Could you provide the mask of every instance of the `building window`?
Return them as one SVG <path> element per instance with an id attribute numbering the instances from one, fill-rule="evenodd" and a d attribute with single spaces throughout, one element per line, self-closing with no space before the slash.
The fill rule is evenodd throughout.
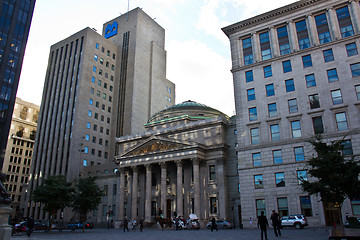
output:
<path id="1" fill-rule="evenodd" d="M 254 178 L 255 189 L 262 189 L 263 187 L 263 179 L 262 175 L 255 175 Z"/>
<path id="2" fill-rule="evenodd" d="M 266 78 L 273 76 L 272 75 L 272 69 L 270 64 L 269 66 L 265 66 L 263 69 L 265 79 Z"/>
<path id="3" fill-rule="evenodd" d="M 310 67 L 312 66 L 312 62 L 311 55 L 307 55 L 302 57 L 303 67 L 305 68 Z"/>
<path id="4" fill-rule="evenodd" d="M 298 112 L 297 100 L 295 99 L 290 99 L 289 101 L 288 99 L 289 113 L 294 113 Z"/>
<path id="5" fill-rule="evenodd" d="M 298 120 L 296 121 L 292 121 L 291 124 L 292 136 L 293 138 L 297 138 L 301 137 L 301 128 L 300 121 Z"/>
<path id="6" fill-rule="evenodd" d="M 278 172 L 280 173 L 275 173 L 275 177 L 276 187 L 285 187 L 285 182 L 284 173 L 282 172 Z"/>
<path id="7" fill-rule="evenodd" d="M 341 131 L 348 130 L 348 127 L 347 120 L 345 112 L 341 112 L 343 113 L 339 113 L 335 114 L 337 126 L 338 130 Z"/>
<path id="8" fill-rule="evenodd" d="M 299 46 L 301 51 L 302 50 L 310 47 L 310 42 L 307 29 L 306 22 L 307 21 L 303 20 L 295 23 L 298 40 Z"/>
<path id="9" fill-rule="evenodd" d="M 327 62 L 334 61 L 334 57 L 332 49 L 327 49 L 329 50 L 325 50 L 323 51 L 324 61 Z"/>
<path id="10" fill-rule="evenodd" d="M 92 115 L 92 111 L 90 110 L 88 110 L 88 116 L 91 117 Z"/>
<path id="11" fill-rule="evenodd" d="M 356 94 L 358 100 L 360 100 L 360 85 L 356 85 L 358 86 L 355 86 L 355 90 Z"/>
<path id="12" fill-rule="evenodd" d="M 347 155 L 353 155 L 353 152 L 351 140 L 345 140 L 341 143 L 342 147 L 342 151 L 341 149 L 342 155 L 346 156 Z"/>
<path id="13" fill-rule="evenodd" d="M 97 67 L 93 66 L 93 72 L 96 72 L 96 68 Z"/>
<path id="14" fill-rule="evenodd" d="M 352 74 L 352 77 L 356 77 L 360 76 L 360 63 L 358 63 L 350 65 L 351 70 Z"/>
<path id="15" fill-rule="evenodd" d="M 280 134 L 279 125 L 277 124 L 273 125 L 270 126 L 271 136 L 271 140 L 274 141 L 279 141 L 280 139 Z"/>
<path id="16" fill-rule="evenodd" d="M 308 180 L 307 178 L 307 174 L 306 170 L 298 170 L 297 172 L 298 184 L 302 184 L 304 182 L 302 181 L 306 181 Z"/>
<path id="17" fill-rule="evenodd" d="M 88 161 L 87 160 L 83 160 L 83 166 L 87 166 Z"/>
<path id="18" fill-rule="evenodd" d="M 254 108 L 249 108 L 249 119 L 250 121 L 254 121 L 257 120 L 257 111 L 256 107 L 252 107 Z"/>
<path id="19" fill-rule="evenodd" d="M 209 180 L 214 181 L 216 180 L 216 178 L 215 165 L 210 165 L 209 168 Z"/>
<path id="20" fill-rule="evenodd" d="M 253 63 L 253 59 L 252 46 L 251 37 L 247 38 L 242 40 L 243 49 L 244 63 L 246 65 L 252 64 Z"/>
<path id="21" fill-rule="evenodd" d="M 97 61 L 98 59 L 98 57 L 95 53 L 94 57 L 94 61 Z"/>
<path id="22" fill-rule="evenodd" d="M 90 98 L 89 101 L 89 105 L 93 105 L 93 99 Z"/>
<path id="23" fill-rule="evenodd" d="M 254 153 L 252 154 L 253 166 L 255 167 L 260 166 L 262 165 L 261 158 L 261 153 Z"/>
<path id="24" fill-rule="evenodd" d="M 266 93 L 267 97 L 275 95 L 274 86 L 273 84 L 269 84 L 267 85 L 266 86 Z"/>
<path id="25" fill-rule="evenodd" d="M 320 108 L 320 105 L 319 98 L 318 94 L 314 94 L 309 96 L 310 109 L 313 109 Z"/>
<path id="26" fill-rule="evenodd" d="M 286 92 L 290 92 L 295 91 L 295 89 L 294 80 L 292 79 L 288 79 L 290 80 L 285 80 L 285 82 Z"/>
<path id="27" fill-rule="evenodd" d="M 295 157 L 295 161 L 303 161 L 305 160 L 304 151 L 303 147 L 295 147 L 294 149 Z"/>
<path id="28" fill-rule="evenodd" d="M 96 43 L 96 49 L 99 49 L 99 45 L 100 44 Z"/>
<path id="29" fill-rule="evenodd" d="M 353 215 L 360 215 L 360 198 L 356 198 L 356 199 L 351 200 L 351 204 L 353 213 Z"/>
<path id="30" fill-rule="evenodd" d="M 213 214 L 217 213 L 217 201 L 216 197 L 210 197 L 210 213 Z"/>
<path id="31" fill-rule="evenodd" d="M 100 58 L 100 61 L 99 61 L 102 66 L 104 63 L 104 59 L 102 58 Z"/>
<path id="32" fill-rule="evenodd" d="M 256 211 L 257 217 L 261 215 L 261 212 L 264 212 L 264 215 L 266 215 L 266 210 L 265 199 L 257 199 L 255 200 L 256 202 Z"/>
<path id="33" fill-rule="evenodd" d="M 248 101 L 256 100 L 255 99 L 255 90 L 253 87 L 252 89 L 248 89 L 247 92 L 247 97 Z"/>
<path id="34" fill-rule="evenodd" d="M 277 107 L 276 103 L 270 103 L 272 104 L 268 104 L 268 109 L 269 117 L 273 117 L 277 116 Z"/>
<path id="35" fill-rule="evenodd" d="M 84 147 L 83 152 L 87 154 L 88 152 L 88 147 Z"/>
<path id="36" fill-rule="evenodd" d="M 253 71 L 251 70 L 246 72 L 245 71 L 245 76 L 246 82 L 252 82 L 254 80 L 253 77 Z"/>
<path id="37" fill-rule="evenodd" d="M 291 61 L 289 60 L 287 61 L 282 62 L 283 70 L 284 73 L 291 72 L 292 70 Z"/>
<path id="38" fill-rule="evenodd" d="M 334 105 L 343 103 L 342 95 L 340 90 L 335 90 L 331 91 L 331 93 L 332 101 Z"/>
<path id="39" fill-rule="evenodd" d="M 353 56 L 358 54 L 356 43 L 354 42 L 355 43 L 351 43 L 346 45 L 346 49 L 348 57 Z"/>
<path id="40" fill-rule="evenodd" d="M 331 38 L 327 21 L 326 14 L 324 13 L 317 16 L 315 16 L 315 21 L 319 38 L 320 44 L 326 43 L 331 41 Z"/>
<path id="41" fill-rule="evenodd" d="M 89 134 L 86 134 L 85 136 L 85 140 L 88 141 L 89 141 L 90 137 Z"/>
<path id="42" fill-rule="evenodd" d="M 307 75 L 305 76 L 306 82 L 306 84 L 308 88 L 311 87 L 312 87 L 316 86 L 315 75 L 313 74 L 309 74 L 311 75 Z"/>
<path id="43" fill-rule="evenodd" d="M 312 213 L 312 209 L 310 196 L 300 196 L 300 203 L 302 216 L 303 214 L 305 217 L 309 217 L 313 215 Z"/>
<path id="44" fill-rule="evenodd" d="M 288 204 L 286 196 L 285 198 L 277 198 L 278 210 L 280 218 L 284 216 L 287 216 L 288 214 Z"/>
<path id="45" fill-rule="evenodd" d="M 280 49 L 280 54 L 283 55 L 287 54 L 291 52 L 290 47 L 288 35 L 287 26 L 285 26 L 277 28 L 277 32 L 279 45 Z"/>
<path id="46" fill-rule="evenodd" d="M 320 134 L 324 133 L 324 128 L 322 118 L 321 116 L 316 116 L 318 117 L 313 117 L 312 119 L 314 131 L 315 134 Z"/>
<path id="47" fill-rule="evenodd" d="M 282 151 L 280 150 L 274 150 L 273 153 L 273 158 L 274 164 L 279 164 L 283 163 L 282 156 Z"/>
<path id="48" fill-rule="evenodd" d="M 91 127 L 91 123 L 89 122 L 87 122 L 87 128 L 90 129 Z"/>
<path id="49" fill-rule="evenodd" d="M 266 60 L 271 58 L 271 52 L 269 36 L 269 32 L 264 32 L 266 33 L 262 33 L 259 35 L 260 41 L 260 46 L 261 50 L 262 60 Z"/>
<path id="50" fill-rule="evenodd" d="M 339 80 L 338 77 L 336 68 L 328 70 L 327 69 L 327 74 L 329 83 L 334 82 Z"/>
<path id="51" fill-rule="evenodd" d="M 347 6 L 346 6 L 336 10 L 337 17 L 339 24 L 340 29 L 342 37 L 344 38 L 355 35 L 354 34 L 354 32 L 351 20 L 349 11 Z"/>
<path id="52" fill-rule="evenodd" d="M 95 77 L 92 76 L 92 80 L 91 80 L 94 84 L 95 82 Z"/>
<path id="53" fill-rule="evenodd" d="M 259 144 L 260 140 L 259 135 L 259 129 L 257 128 L 253 128 L 251 129 L 250 130 L 251 140 L 251 144 Z"/>

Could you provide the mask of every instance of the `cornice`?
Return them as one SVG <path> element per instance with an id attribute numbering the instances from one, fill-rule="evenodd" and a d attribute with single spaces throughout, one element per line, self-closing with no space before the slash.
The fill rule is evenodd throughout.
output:
<path id="1" fill-rule="evenodd" d="M 324 2 L 326 2 L 329 0 L 302 0 L 276 9 L 256 16 L 222 28 L 222 31 L 229 37 L 230 34 L 235 31 L 241 28 L 245 28 L 256 24 L 260 22 L 268 21 L 276 18 L 280 15 L 288 14 L 308 7 L 309 5 L 316 4 Z"/>

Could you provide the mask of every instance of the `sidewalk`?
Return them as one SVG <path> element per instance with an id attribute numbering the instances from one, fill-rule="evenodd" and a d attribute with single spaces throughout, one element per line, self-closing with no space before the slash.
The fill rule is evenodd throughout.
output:
<path id="1" fill-rule="evenodd" d="M 197 231 L 195 230 L 182 230 L 178 231 L 170 230 L 145 229 L 140 233 L 138 229 L 134 232 L 123 232 L 122 229 L 88 229 L 83 232 L 80 229 L 73 232 L 67 230 L 62 232 L 55 231 L 50 233 L 44 232 L 34 232 L 29 239 L 25 233 L 11 237 L 11 240 L 22 240 L 26 239 L 37 240 L 50 240 L 54 239 L 65 240 L 95 240 L 99 239 L 104 240 L 113 240 L 117 239 L 126 240 L 169 240 L 167 239 L 176 240 L 207 240 L 211 239 L 218 240 L 245 240 L 260 239 L 260 230 L 256 229 L 251 229 L 220 230 L 217 232 L 211 232 L 210 230 L 202 229 Z M 275 237 L 272 229 L 268 229 L 268 239 L 311 240 L 328 240 L 330 233 L 330 228 L 324 228 L 306 228 L 298 230 L 290 228 L 282 229 L 282 238 L 277 238 Z"/>

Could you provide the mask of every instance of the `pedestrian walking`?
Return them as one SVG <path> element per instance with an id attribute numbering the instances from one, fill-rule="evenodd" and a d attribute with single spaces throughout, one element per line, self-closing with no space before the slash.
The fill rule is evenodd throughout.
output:
<path id="1" fill-rule="evenodd" d="M 27 228 L 28 228 L 27 232 L 27 236 L 30 237 L 33 231 L 34 225 L 34 219 L 32 217 L 28 217 L 27 220 Z"/>
<path id="2" fill-rule="evenodd" d="M 217 226 L 214 216 L 211 221 L 211 232 L 216 229 L 217 232 L 218 230 Z"/>
<path id="3" fill-rule="evenodd" d="M 136 232 L 135 231 L 136 227 L 136 223 L 137 223 L 135 219 L 133 219 L 131 223 L 132 227 L 132 231 Z"/>
<path id="4" fill-rule="evenodd" d="M 128 220 L 126 216 L 123 222 L 123 229 L 124 233 L 126 229 L 129 233 L 128 223 Z"/>
<path id="5" fill-rule="evenodd" d="M 261 240 L 263 240 L 263 235 L 265 235 L 265 240 L 269 239 L 267 237 L 267 232 L 268 222 L 266 216 L 264 216 L 264 211 L 261 211 L 261 215 L 258 217 L 258 221 L 257 225 L 258 229 L 260 226 L 261 232 Z"/>
<path id="6" fill-rule="evenodd" d="M 140 232 L 142 232 L 143 228 L 144 221 L 142 217 L 140 220 Z"/>
<path id="7" fill-rule="evenodd" d="M 272 214 L 270 218 L 272 221 L 274 232 L 276 237 L 281 236 L 281 230 L 280 232 L 281 223 L 279 214 L 274 210 L 273 209 Z"/>
<path id="8" fill-rule="evenodd" d="M 252 223 L 253 221 L 251 217 L 249 219 L 250 230 L 251 229 L 253 228 Z"/>

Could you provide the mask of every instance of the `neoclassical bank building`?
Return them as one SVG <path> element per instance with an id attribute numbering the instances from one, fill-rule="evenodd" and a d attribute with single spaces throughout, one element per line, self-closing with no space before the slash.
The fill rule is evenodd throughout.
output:
<path id="1" fill-rule="evenodd" d="M 116 142 L 116 154 L 115 161 L 116 165 L 112 164 L 86 167 L 88 174 L 97 174 L 97 184 L 103 187 L 105 195 L 97 211 L 89 213 L 88 220 L 99 223 L 111 221 L 114 225 L 126 217 L 130 219 L 138 219 L 143 218 L 147 222 L 153 221 L 155 215 L 163 215 L 166 219 L 177 215 L 186 218 L 194 212 L 204 224 L 212 217 L 226 219 L 237 225 L 241 218 L 238 169 L 236 151 L 236 128 L 234 118 L 230 118 L 220 111 L 192 101 L 186 101 L 159 112 L 152 116 L 145 125 L 144 133 L 118 138 Z"/>

